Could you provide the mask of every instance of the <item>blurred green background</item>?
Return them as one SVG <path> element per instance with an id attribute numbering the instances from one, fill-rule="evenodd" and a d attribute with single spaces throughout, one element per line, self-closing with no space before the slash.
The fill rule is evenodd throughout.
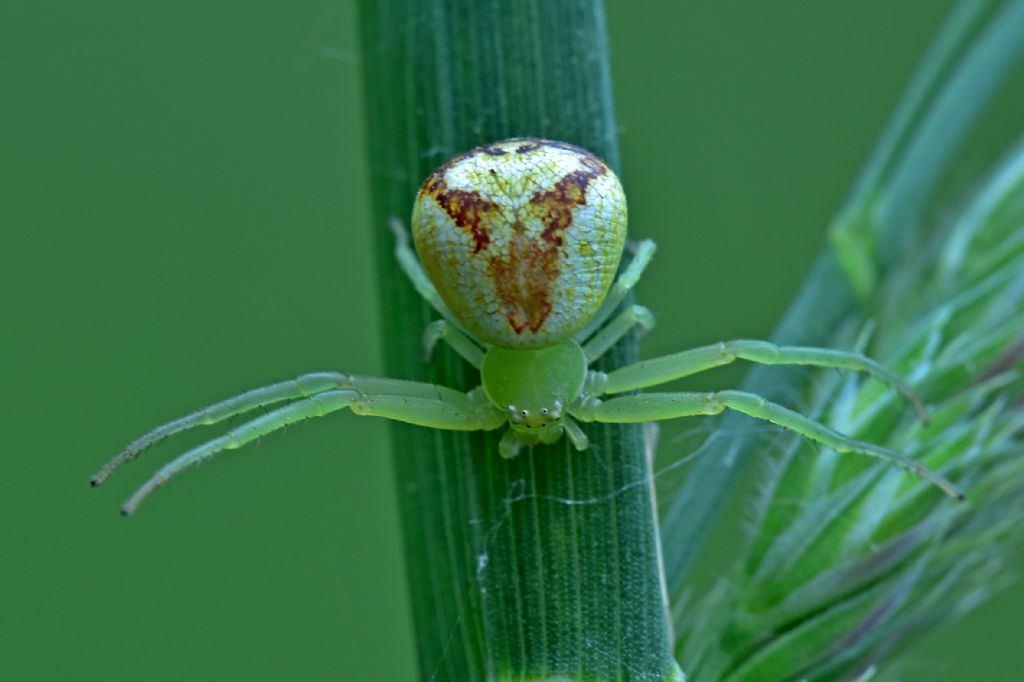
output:
<path id="1" fill-rule="evenodd" d="M 317 368 L 379 373 L 382 343 L 371 253 L 374 225 L 369 224 L 361 89 L 354 1 L 250 3 L 6 0 L 0 7 L 0 254 L 3 474 L 0 478 L 0 678 L 12 680 L 406 680 L 415 673 L 385 424 L 346 415 L 304 424 L 206 465 L 159 492 L 129 521 L 116 515 L 120 503 L 158 464 L 208 434 L 180 438 L 127 467 L 97 492 L 88 489 L 88 474 L 139 432 L 208 402 Z M 608 8 L 625 183 L 631 202 L 633 235 L 656 238 L 661 253 L 638 290 L 660 325 L 642 346 L 649 355 L 729 337 L 768 335 L 822 244 L 823 234 L 950 3 L 945 1 L 631 3 L 611 0 Z M 904 680 L 1020 680 L 1019 615 L 1024 605 L 1020 586 L 904 656 Z M 1004 97 L 948 184 L 949 207 L 970 187 L 997 147 L 1019 130 L 1021 91 Z M 718 556 L 736 544 L 742 517 L 730 517 L 717 528 Z M 735 383 L 742 374 L 732 368 L 713 377 L 718 386 Z"/>

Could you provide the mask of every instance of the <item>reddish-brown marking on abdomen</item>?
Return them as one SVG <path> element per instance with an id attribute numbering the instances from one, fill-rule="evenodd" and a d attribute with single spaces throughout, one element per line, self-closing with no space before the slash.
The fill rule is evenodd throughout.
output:
<path id="1" fill-rule="evenodd" d="M 551 190 L 536 193 L 529 201 L 545 226 L 539 240 L 529 239 L 523 226 L 516 226 L 506 254 L 492 256 L 489 269 L 499 301 L 504 308 L 506 321 L 518 336 L 528 329 L 534 333 L 538 332 L 550 314 L 552 307 L 550 295 L 552 285 L 559 275 L 558 262 L 558 250 L 563 244 L 562 233 L 571 226 L 573 218 L 572 209 L 586 203 L 586 190 L 591 180 L 605 173 L 607 168 L 595 159 L 584 159 L 585 168 L 565 175 Z"/>
<path id="2" fill-rule="evenodd" d="M 532 140 L 530 141 L 525 141 L 518 146 L 515 151 L 519 154 L 527 153 L 538 149 L 545 144 L 540 140 Z"/>
<path id="3" fill-rule="evenodd" d="M 572 211 L 574 207 L 584 205 L 586 201 L 586 190 L 591 180 L 606 172 L 606 167 L 598 161 L 584 158 L 586 168 L 572 172 L 561 179 L 551 190 L 536 194 L 531 198 L 530 203 L 539 207 L 542 212 L 541 218 L 546 226 L 541 238 L 555 248 L 562 245 L 561 232 L 565 231 L 572 223 Z"/>
<path id="4" fill-rule="evenodd" d="M 550 285 L 558 275 L 557 249 L 532 239 L 520 228 L 509 241 L 508 252 L 502 256 L 491 256 L 489 269 L 498 299 L 505 311 L 506 320 L 518 336 L 528 329 L 534 333 L 538 332 L 550 313 L 552 308 L 549 298 Z"/>
<path id="5" fill-rule="evenodd" d="M 438 171 L 425 182 L 423 191 L 431 195 L 439 205 L 459 227 L 468 229 L 474 241 L 473 255 L 487 248 L 490 243 L 490 236 L 484 225 L 488 215 L 499 212 L 500 208 L 497 204 L 482 197 L 479 192 L 459 189 L 448 189 L 442 173 Z"/>

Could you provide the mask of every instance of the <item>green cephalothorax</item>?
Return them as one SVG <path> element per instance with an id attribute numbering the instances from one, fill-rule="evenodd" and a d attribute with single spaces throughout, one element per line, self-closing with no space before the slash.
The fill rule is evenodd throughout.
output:
<path id="1" fill-rule="evenodd" d="M 518 453 L 518 445 L 553 442 L 563 434 L 567 419 L 566 408 L 581 396 L 587 372 L 587 359 L 582 349 L 576 341 L 568 340 L 550 347 L 533 350 L 519 350 L 491 347 L 485 354 L 481 369 L 482 385 L 490 402 L 505 411 L 510 427 L 509 433 L 502 445 L 502 455 L 513 456 Z"/>
<path id="2" fill-rule="evenodd" d="M 853 452 L 881 459 L 928 480 L 952 498 L 963 498 L 956 485 L 910 458 L 871 443 L 855 440 L 799 413 L 754 394 L 732 390 L 709 392 L 642 392 L 647 388 L 740 360 L 761 364 L 800 365 L 863 371 L 902 394 L 925 417 L 926 409 L 910 387 L 887 369 L 858 352 L 771 344 L 753 340 L 725 341 L 621 367 L 605 374 L 587 368 L 624 335 L 654 327 L 653 314 L 641 305 L 621 305 L 654 255 L 655 245 L 647 239 L 633 245 L 630 263 L 612 283 L 625 238 L 626 205 L 620 182 L 602 161 L 575 146 L 548 140 L 521 138 L 489 144 L 459 156 L 430 175 L 414 204 L 413 221 L 419 259 L 410 247 L 404 228 L 394 224 L 397 260 L 417 291 L 440 315 L 422 333 L 427 354 L 442 340 L 481 373 L 481 385 L 466 393 L 434 384 L 321 371 L 244 393 L 165 424 L 135 440 L 91 478 L 94 485 L 102 483 L 118 466 L 160 440 L 195 426 L 211 424 L 270 405 L 285 403 L 185 453 L 158 470 L 121 508 L 129 515 L 148 494 L 186 468 L 303 419 L 348 409 L 355 414 L 388 418 L 428 428 L 469 431 L 507 428 L 499 446 L 502 456 L 514 457 L 527 447 L 568 437 L 579 451 L 588 448 L 588 439 L 577 422 L 642 422 L 737 411 L 790 430 L 838 452 Z"/>

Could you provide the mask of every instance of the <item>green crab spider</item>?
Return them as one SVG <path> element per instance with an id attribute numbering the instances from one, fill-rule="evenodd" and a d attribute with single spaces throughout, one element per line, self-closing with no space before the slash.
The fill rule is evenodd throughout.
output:
<path id="1" fill-rule="evenodd" d="M 586 450 L 589 442 L 578 422 L 645 422 L 734 411 L 778 425 L 839 452 L 854 452 L 884 460 L 925 479 L 956 500 L 964 496 L 952 482 L 915 461 L 878 445 L 856 440 L 781 405 L 744 391 L 630 393 L 741 360 L 767 365 L 805 365 L 867 372 L 902 394 L 924 418 L 925 408 L 909 387 L 894 373 L 860 353 L 822 348 L 783 346 L 756 340 L 726 341 L 628 365 L 604 374 L 588 367 L 625 334 L 653 327 L 653 314 L 639 304 L 618 309 L 653 257 L 656 245 L 647 239 L 636 244 L 631 262 L 616 279 L 626 235 L 626 201 L 618 178 L 600 159 L 580 148 L 551 140 L 516 138 L 474 149 L 447 162 L 427 178 L 415 201 L 412 219 L 415 253 L 400 225 L 394 223 L 397 261 L 418 292 L 441 316 L 424 331 L 425 355 L 443 341 L 480 372 L 481 385 L 465 393 L 440 385 L 335 372 L 317 372 L 243 393 L 162 425 L 133 441 L 90 479 L 99 486 L 117 467 L 163 439 L 199 425 L 208 425 L 273 404 L 286 403 L 182 454 L 158 470 L 123 504 L 122 513 L 131 514 L 150 493 L 189 467 L 296 422 L 347 409 L 356 414 L 383 417 L 425 427 L 463 431 L 492 430 L 508 425 L 498 447 L 502 457 L 513 458 L 524 448 L 568 438 L 576 450 Z"/>

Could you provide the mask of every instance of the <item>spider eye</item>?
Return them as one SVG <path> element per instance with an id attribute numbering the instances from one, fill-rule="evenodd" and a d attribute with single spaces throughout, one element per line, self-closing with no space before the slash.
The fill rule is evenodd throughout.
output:
<path id="1" fill-rule="evenodd" d="M 545 416 L 549 414 L 549 412 L 548 408 L 542 408 L 540 411 L 542 415 L 546 415 Z"/>
<path id="2" fill-rule="evenodd" d="M 527 417 L 529 413 L 528 410 L 525 409 L 520 412 L 520 413 L 523 418 Z"/>

